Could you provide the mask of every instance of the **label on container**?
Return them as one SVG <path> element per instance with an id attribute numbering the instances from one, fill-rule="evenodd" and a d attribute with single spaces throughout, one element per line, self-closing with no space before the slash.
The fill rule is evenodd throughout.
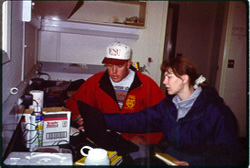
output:
<path id="1" fill-rule="evenodd" d="M 43 118 L 44 120 L 43 115 L 38 115 L 34 114 L 36 115 L 31 115 L 31 126 L 32 124 L 30 138 L 31 142 L 30 147 L 30 151 L 33 151 L 38 147 L 42 146 L 43 140 L 43 121 L 44 123 Z"/>

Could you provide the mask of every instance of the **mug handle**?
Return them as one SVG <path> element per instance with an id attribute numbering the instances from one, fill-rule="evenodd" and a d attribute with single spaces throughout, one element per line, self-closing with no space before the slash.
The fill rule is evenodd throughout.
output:
<path id="1" fill-rule="evenodd" d="M 94 149 L 92 147 L 88 146 L 83 146 L 80 151 L 80 152 L 83 156 L 87 156 L 89 154 L 87 154 L 82 150 L 86 149 L 90 149 L 88 150 Z"/>

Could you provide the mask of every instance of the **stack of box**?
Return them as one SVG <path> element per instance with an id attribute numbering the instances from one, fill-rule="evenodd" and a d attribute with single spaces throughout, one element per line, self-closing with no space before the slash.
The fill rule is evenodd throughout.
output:
<path id="1" fill-rule="evenodd" d="M 71 112 L 67 109 L 63 107 L 51 107 L 47 108 L 43 108 L 42 111 L 44 116 L 43 135 L 43 146 L 58 145 L 64 144 L 68 144 L 70 140 L 70 130 Z M 31 137 L 32 135 L 35 130 L 30 122 L 30 115 L 32 114 L 33 110 L 34 109 L 26 109 L 22 114 L 18 114 L 22 116 L 22 121 L 21 119 L 22 124 L 23 136 L 26 143 L 26 148 L 30 148 L 33 141 L 35 137 Z M 29 151 L 33 151 L 36 149 L 32 149 Z"/>

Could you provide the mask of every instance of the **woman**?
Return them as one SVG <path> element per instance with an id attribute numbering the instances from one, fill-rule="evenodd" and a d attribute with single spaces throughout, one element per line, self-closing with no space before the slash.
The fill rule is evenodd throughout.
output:
<path id="1" fill-rule="evenodd" d="M 154 106 L 133 114 L 119 114 L 105 115 L 107 126 L 110 129 L 122 132 L 138 133 L 153 132 L 157 132 L 162 131 L 169 145 L 165 151 L 165 152 L 182 161 L 176 161 L 177 164 L 182 165 L 201 165 L 206 166 L 211 165 L 234 165 L 239 163 L 241 156 L 240 148 L 238 143 L 237 134 L 237 125 L 236 120 L 229 107 L 224 104 L 223 100 L 213 88 L 209 87 L 204 84 L 205 78 L 197 74 L 195 66 L 191 61 L 183 57 L 177 57 L 164 62 L 163 63 L 161 69 L 165 73 L 165 78 L 163 82 L 169 95 L 173 95 L 171 98 L 167 97 L 158 104 Z"/>

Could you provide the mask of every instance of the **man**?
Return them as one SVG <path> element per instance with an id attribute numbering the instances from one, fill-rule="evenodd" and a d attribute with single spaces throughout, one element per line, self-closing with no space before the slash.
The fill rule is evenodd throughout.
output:
<path id="1" fill-rule="evenodd" d="M 83 120 L 80 116 L 77 104 L 77 101 L 80 100 L 88 104 L 104 113 L 133 113 L 154 105 L 160 102 L 165 96 L 164 92 L 160 89 L 156 83 L 148 76 L 130 69 L 131 65 L 131 51 L 130 47 L 122 43 L 116 42 L 111 44 L 107 47 L 106 56 L 102 62 L 107 67 L 107 71 L 100 72 L 95 74 L 87 80 L 82 85 L 66 102 L 66 107 L 72 111 L 72 120 L 77 120 L 77 122 L 80 126 L 83 124 Z M 157 144 L 162 138 L 162 133 L 134 134 L 121 133 L 125 139 L 130 140 L 136 144 Z M 79 127 L 80 130 L 83 127 Z"/>

